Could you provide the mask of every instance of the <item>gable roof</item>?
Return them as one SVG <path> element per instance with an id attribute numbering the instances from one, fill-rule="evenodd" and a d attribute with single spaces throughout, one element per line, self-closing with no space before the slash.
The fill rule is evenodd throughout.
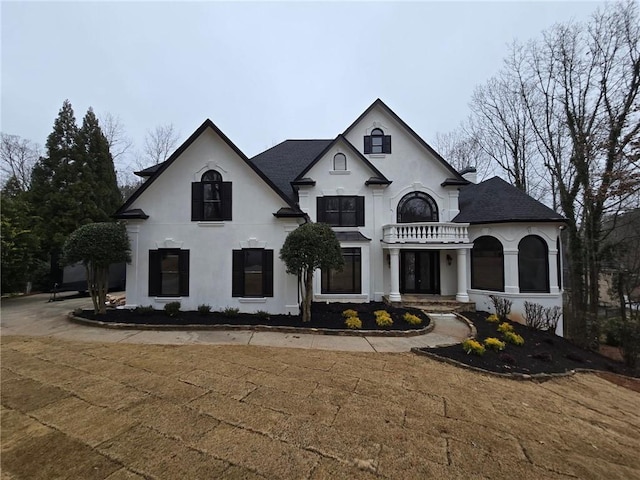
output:
<path id="1" fill-rule="evenodd" d="M 332 140 L 313 139 L 315 140 L 286 140 L 275 146 L 251 158 L 250 162 L 266 175 L 280 191 L 281 195 L 287 196 L 291 202 L 295 202 L 295 196 L 291 184 L 308 165 L 329 145 L 334 141 Z"/>
<path id="2" fill-rule="evenodd" d="M 500 178 L 496 176 L 477 184 L 470 184 L 460 189 L 459 202 L 460 213 L 454 218 L 452 222 L 478 224 L 516 222 L 562 222 L 566 220 L 561 215 Z"/>
<path id="3" fill-rule="evenodd" d="M 114 218 L 121 218 L 124 213 L 128 211 L 133 202 L 184 152 L 198 137 L 208 129 L 213 130 L 243 161 L 266 183 L 285 201 L 287 205 L 297 211 L 299 210 L 296 204 L 286 195 L 259 169 L 251 162 L 248 158 L 210 119 L 206 119 L 203 123 L 167 160 L 162 163 L 146 169 L 141 172 L 153 170 L 148 179 L 140 186 L 114 214 Z"/>
<path id="4" fill-rule="evenodd" d="M 447 161 L 424 140 L 392 110 L 380 99 L 378 97 L 343 133 L 344 137 L 369 113 L 376 107 L 380 107 L 386 112 L 398 123 L 422 146 L 430 153 L 448 170 L 452 173 L 454 179 L 467 183 L 469 182 L 460 175 Z"/>

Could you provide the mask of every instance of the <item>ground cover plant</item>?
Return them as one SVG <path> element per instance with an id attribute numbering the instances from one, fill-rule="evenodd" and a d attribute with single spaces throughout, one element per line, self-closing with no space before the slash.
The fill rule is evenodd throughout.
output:
<path id="1" fill-rule="evenodd" d="M 392 330 L 397 331 L 423 329 L 429 325 L 429 319 L 425 313 L 417 309 L 393 307 L 379 302 L 369 303 L 312 303 L 312 317 L 310 322 L 303 322 L 300 315 L 279 315 L 261 311 L 251 314 L 241 313 L 235 308 L 228 307 L 215 311 L 199 307 L 197 311 L 172 311 L 173 315 L 169 316 L 167 312 L 149 307 L 139 307 L 133 310 L 119 309 L 108 309 L 105 315 L 97 316 L 90 310 L 75 312 L 78 317 L 112 323 L 122 323 L 136 325 L 241 325 L 254 326 L 259 325 L 312 328 L 370 330 Z"/>
<path id="2" fill-rule="evenodd" d="M 473 322 L 478 332 L 474 340 L 466 342 L 462 345 L 436 348 L 425 348 L 421 350 L 475 367 L 498 373 L 516 373 L 525 374 L 560 373 L 577 369 L 592 369 L 640 377 L 640 371 L 627 368 L 623 363 L 615 361 L 590 350 L 582 349 L 569 341 L 550 332 L 529 327 L 525 325 L 508 321 L 497 322 L 495 316 L 484 312 L 465 312 L 464 316 Z"/>

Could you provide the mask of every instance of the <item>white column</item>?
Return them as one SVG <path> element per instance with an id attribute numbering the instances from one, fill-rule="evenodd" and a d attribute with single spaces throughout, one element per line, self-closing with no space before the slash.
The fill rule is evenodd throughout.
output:
<path id="1" fill-rule="evenodd" d="M 135 224 L 127 223 L 126 228 L 130 243 L 131 251 L 131 262 L 126 265 L 126 306 L 138 306 L 140 301 L 139 292 L 139 277 L 138 275 L 140 267 L 139 248 L 139 225 Z"/>
<path id="2" fill-rule="evenodd" d="M 385 253 L 379 241 L 371 242 L 370 259 L 371 257 L 371 298 L 376 301 L 381 301 L 384 294 L 384 277 Z M 382 240 L 383 231 L 382 227 L 384 223 L 383 200 L 383 195 L 384 191 L 380 188 L 373 187 L 372 191 L 373 199 L 373 205 L 372 214 L 367 220 L 371 219 L 373 238 L 377 240 L 378 234 Z"/>
<path id="3" fill-rule="evenodd" d="M 463 302 L 468 302 L 469 298 L 467 290 L 467 249 L 457 249 L 457 288 L 456 301 Z"/>
<path id="4" fill-rule="evenodd" d="M 504 248 L 504 275 L 505 293 L 519 293 L 518 261 L 518 249 L 508 249 Z"/>
<path id="5" fill-rule="evenodd" d="M 550 247 L 548 256 L 549 268 L 549 275 L 550 289 L 550 293 L 555 294 L 561 293 L 560 292 L 558 274 L 557 264 L 557 260 L 559 253 L 557 249 L 551 249 Z"/>
<path id="6" fill-rule="evenodd" d="M 390 266 L 391 284 L 389 296 L 389 300 L 393 302 L 401 302 L 401 296 L 399 291 L 400 283 L 400 270 L 399 253 L 399 249 L 395 248 L 392 248 L 389 250 L 390 254 Z"/>

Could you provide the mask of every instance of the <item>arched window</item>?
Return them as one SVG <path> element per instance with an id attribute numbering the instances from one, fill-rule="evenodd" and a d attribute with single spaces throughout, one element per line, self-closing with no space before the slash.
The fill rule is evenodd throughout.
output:
<path id="1" fill-rule="evenodd" d="M 549 292 L 549 272 L 548 249 L 546 242 L 538 236 L 534 235 L 530 235 L 523 238 L 520 242 L 518 248 L 518 258 L 519 286 L 520 292 Z"/>
<path id="2" fill-rule="evenodd" d="M 334 170 L 337 171 L 346 171 L 347 169 L 347 161 L 346 156 L 342 153 L 337 153 L 334 157 L 333 161 L 334 163 Z"/>
<path id="3" fill-rule="evenodd" d="M 383 129 L 375 128 L 371 132 L 371 134 L 364 137 L 364 154 L 391 154 L 391 135 L 384 135 Z"/>
<path id="4" fill-rule="evenodd" d="M 503 247 L 500 241 L 494 237 L 490 236 L 483 236 L 475 239 L 471 254 L 471 288 L 494 291 L 504 291 L 504 260 Z"/>
<path id="5" fill-rule="evenodd" d="M 220 173 L 214 170 L 208 170 L 202 175 L 201 180 L 203 182 L 220 182 L 222 181 L 222 177 Z"/>
<path id="6" fill-rule="evenodd" d="M 432 197 L 422 192 L 413 192 L 404 196 L 399 202 L 397 212 L 397 223 L 428 222 L 438 222 L 438 209 L 436 204 Z"/>
<path id="7" fill-rule="evenodd" d="M 215 170 L 207 170 L 201 177 L 201 181 L 192 183 L 192 221 L 214 221 L 231 220 L 231 216 L 232 186 L 231 182 L 224 182 L 220 173 Z"/>

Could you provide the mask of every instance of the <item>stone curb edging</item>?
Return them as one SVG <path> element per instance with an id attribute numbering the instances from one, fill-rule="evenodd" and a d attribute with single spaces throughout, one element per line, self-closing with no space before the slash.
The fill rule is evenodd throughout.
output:
<path id="1" fill-rule="evenodd" d="M 432 331 L 435 326 L 435 322 L 430 319 L 430 324 L 421 329 L 415 330 L 394 331 L 374 330 L 355 330 L 297 327 L 272 326 L 266 325 L 232 325 L 228 324 L 206 325 L 156 325 L 121 323 L 105 322 L 79 317 L 70 312 L 67 317 L 72 322 L 84 325 L 110 329 L 133 330 L 157 330 L 164 331 L 187 330 L 239 330 L 262 331 L 282 333 L 298 333 L 324 335 L 347 336 L 358 336 L 363 337 L 368 336 L 391 337 L 410 337 L 423 335 Z"/>
<path id="2" fill-rule="evenodd" d="M 471 338 L 475 338 L 477 335 L 477 330 L 473 322 L 460 313 L 454 312 L 454 315 L 459 319 L 465 322 L 470 329 L 470 333 L 467 337 L 467 339 Z"/>

